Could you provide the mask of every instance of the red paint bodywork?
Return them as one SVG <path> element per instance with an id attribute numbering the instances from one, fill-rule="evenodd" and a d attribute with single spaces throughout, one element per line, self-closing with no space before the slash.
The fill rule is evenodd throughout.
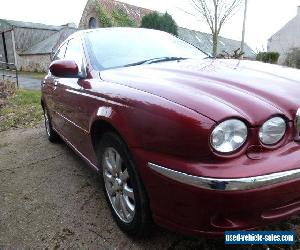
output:
<path id="1" fill-rule="evenodd" d="M 300 75 L 298 70 L 256 62 L 229 60 L 187 60 L 179 62 L 170 62 L 108 70 L 99 72 L 95 71 L 86 56 L 88 78 L 83 80 L 72 78 L 56 78 L 49 73 L 42 84 L 42 104 L 49 109 L 53 125 L 62 137 L 92 166 L 97 170 L 102 167 L 98 165 L 93 145 L 92 135 L 93 123 L 101 121 L 108 123 L 116 129 L 128 146 L 147 191 L 154 220 L 160 225 L 188 234 L 199 234 L 220 235 L 226 230 L 255 228 L 274 221 L 284 219 L 300 211 L 300 180 L 293 181 L 249 191 L 234 191 L 226 192 L 205 190 L 177 183 L 152 171 L 147 165 L 150 162 L 175 170 L 197 176 L 217 178 L 232 178 L 258 176 L 288 170 L 300 168 L 300 144 L 294 141 L 295 132 L 293 122 L 297 110 L 300 106 Z M 233 117 L 244 120 L 249 128 L 249 136 L 244 146 L 233 155 L 220 155 L 213 151 L 209 143 L 209 136 L 216 124 Z M 273 115 L 280 115 L 288 122 L 288 128 L 285 137 L 277 146 L 266 147 L 259 142 L 258 135 L 259 127 Z M 58 86 L 52 85 L 55 80 L 59 82 Z"/>

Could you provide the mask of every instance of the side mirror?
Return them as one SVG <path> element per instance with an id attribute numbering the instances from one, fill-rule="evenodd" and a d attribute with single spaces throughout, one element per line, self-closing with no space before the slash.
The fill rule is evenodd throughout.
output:
<path id="1" fill-rule="evenodd" d="M 80 78 L 78 66 L 75 61 L 71 60 L 57 60 L 53 62 L 52 62 L 49 69 L 50 69 L 51 74 L 55 76 L 55 77 L 64 78 Z"/>

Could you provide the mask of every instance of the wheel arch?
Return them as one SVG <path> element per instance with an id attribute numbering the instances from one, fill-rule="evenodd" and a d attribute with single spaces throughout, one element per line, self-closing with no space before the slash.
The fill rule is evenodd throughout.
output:
<path id="1" fill-rule="evenodd" d="M 122 138 L 123 141 L 125 141 L 123 137 L 115 127 L 116 126 L 113 126 L 111 122 L 105 119 L 97 119 L 93 121 L 93 122 L 90 129 L 90 134 L 93 148 L 96 153 L 96 151 L 97 145 L 104 133 L 105 134 L 107 132 L 113 132 L 115 133 Z"/>
<path id="2" fill-rule="evenodd" d="M 134 128 L 132 126 L 132 122 L 129 118 L 129 114 L 133 110 L 127 106 L 108 105 L 104 105 L 97 108 L 89 123 L 89 129 L 91 140 L 94 150 L 96 150 L 97 143 L 98 143 L 104 133 L 110 131 L 115 133 L 121 138 L 128 148 L 140 145 L 140 141 L 138 137 L 134 132 Z"/>

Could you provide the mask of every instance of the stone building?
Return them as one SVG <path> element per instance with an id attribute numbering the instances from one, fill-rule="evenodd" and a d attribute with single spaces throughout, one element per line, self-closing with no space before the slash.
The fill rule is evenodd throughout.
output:
<path id="1" fill-rule="evenodd" d="M 277 61 L 281 64 L 284 64 L 288 53 L 293 49 L 298 48 L 300 48 L 300 6 L 298 6 L 297 11 L 297 15 L 292 19 L 277 32 L 269 38 L 268 43 L 268 51 L 271 52 L 278 52 L 280 55 L 279 61 Z"/>
<path id="2" fill-rule="evenodd" d="M 0 19 L 0 62 L 6 62 L 15 64 L 18 69 L 29 71 L 46 71 L 51 61 L 51 53 L 56 50 L 60 43 L 64 40 L 71 34 L 77 30 L 75 24 L 69 24 L 61 26 L 56 26 L 34 23 L 17 21 Z"/>
<path id="3" fill-rule="evenodd" d="M 100 22 L 99 21 L 99 17 L 97 11 L 97 7 L 100 6 L 105 9 L 108 13 L 112 14 L 114 10 L 118 10 L 117 9 L 121 10 L 128 15 L 128 17 L 136 23 L 136 26 L 139 26 L 142 20 L 143 16 L 152 12 L 154 11 L 147 9 L 146 9 L 121 2 L 113 0 L 88 0 L 85 8 L 83 12 L 81 20 L 79 24 L 79 29 L 87 29 L 100 27 L 102 26 Z"/>

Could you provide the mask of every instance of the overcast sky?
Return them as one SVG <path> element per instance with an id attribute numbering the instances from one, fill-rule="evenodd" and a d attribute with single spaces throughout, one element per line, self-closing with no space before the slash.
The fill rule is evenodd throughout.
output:
<path id="1" fill-rule="evenodd" d="M 8 0 L 1 0 L 0 18 L 25 21 L 38 22 L 47 24 L 60 25 L 69 22 L 79 23 L 81 15 L 87 0 Z M 249 4 L 248 13 L 247 25 L 246 42 L 256 51 L 266 47 L 267 39 L 277 31 L 296 15 L 297 11 L 297 6 L 300 5 L 300 0 L 248 0 Z M 172 14 L 179 26 L 185 27 L 202 31 L 209 32 L 205 22 L 185 13 L 182 9 L 191 12 L 192 10 L 188 0 L 119 0 L 131 4 L 160 11 L 162 12 L 167 11 Z M 243 12 L 242 7 L 239 12 L 226 24 L 221 32 L 222 36 L 238 40 L 241 39 Z"/>

